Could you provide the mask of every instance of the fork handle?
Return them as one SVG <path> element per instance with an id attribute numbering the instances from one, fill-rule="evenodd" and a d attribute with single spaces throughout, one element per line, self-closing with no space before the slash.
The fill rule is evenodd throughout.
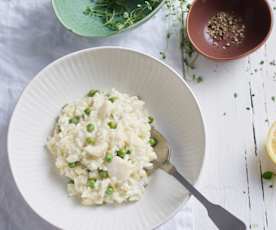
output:
<path id="1" fill-rule="evenodd" d="M 208 212 L 209 217 L 210 217 L 216 226 L 221 230 L 246 230 L 246 225 L 240 220 L 222 207 L 218 205 L 216 205 L 207 200 L 197 189 L 178 172 L 174 166 L 170 168 L 169 173 L 177 179 L 186 189 L 204 205 Z"/>
<path id="2" fill-rule="evenodd" d="M 172 170 L 171 175 L 173 175 L 187 190 L 203 204 L 207 209 L 208 211 L 208 208 L 211 204 L 211 202 L 206 199 L 191 183 L 187 180 L 174 168 L 174 170 Z"/>

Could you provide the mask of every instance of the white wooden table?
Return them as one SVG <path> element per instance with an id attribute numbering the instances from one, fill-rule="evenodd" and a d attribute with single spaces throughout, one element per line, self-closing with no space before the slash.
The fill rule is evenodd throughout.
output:
<path id="1" fill-rule="evenodd" d="M 272 96 L 276 96 L 276 66 L 270 64 L 276 57 L 276 28 L 274 27 L 271 37 L 264 47 L 248 57 L 237 61 L 222 63 L 217 63 L 200 57 L 196 63 L 195 73 L 202 76 L 203 82 L 199 83 L 188 81 L 200 102 L 207 127 L 207 155 L 202 177 L 199 183 L 198 187 L 210 200 L 223 206 L 244 220 L 249 229 L 264 230 L 276 230 L 276 183 L 273 187 L 273 181 L 263 181 L 261 176 L 264 171 L 276 169 L 267 158 L 264 147 L 265 136 L 270 125 L 276 118 L 276 102 L 272 101 Z M 72 51 L 99 45 L 118 45 L 137 49 L 158 57 L 160 51 L 165 52 L 166 56 L 165 61 L 181 74 L 183 70 L 183 63 L 180 46 L 181 38 L 180 25 L 179 21 L 174 21 L 166 16 L 167 12 L 164 8 L 152 19 L 135 30 L 118 36 L 100 40 L 92 40 L 80 38 L 67 31 L 58 23 L 51 10 L 50 1 L 34 0 L 22 1 L 16 0 L 0 1 L 0 13 L 7 16 L 1 18 L 3 24 L 9 25 L 16 16 L 20 14 L 20 23 L 6 28 L 2 35 L 14 34 L 10 39 L 4 40 L 7 52 L 7 61 L 18 68 L 9 78 L 22 80 L 20 85 L 13 83 L 10 79 L 6 79 L 7 87 L 18 88 L 16 96 L 23 87 L 41 68 L 57 58 Z M 207 216 L 205 210 L 196 200 L 192 199 L 190 204 L 193 208 L 195 230 L 211 230 L 215 228 Z M 13 54 L 24 54 L 30 52 L 23 62 Z M 39 15 L 39 23 L 34 23 L 34 15 Z M 9 95 L 9 91 L 3 89 L 1 96 Z M 18 35 L 16 31 L 21 28 L 27 29 L 22 33 Z M 276 0 L 269 0 L 272 7 L 276 6 Z M 22 37 L 22 48 L 16 45 Z M 21 15 L 22 10 L 30 11 Z M 14 199 L 11 199 L 6 205 L 12 203 Z M 22 214 L 26 208 L 22 205 Z M 11 97 L 11 104 L 16 103 Z M 166 38 L 169 31 L 170 39 Z M 19 201 L 14 206 L 18 208 Z M 10 111 L 5 115 L 6 119 Z M 48 229 L 45 223 L 44 229 Z M 186 75 L 187 79 L 192 78 Z M 259 63 L 264 60 L 264 64 Z M 24 222 L 25 226 L 29 225 Z"/>
<path id="2" fill-rule="evenodd" d="M 249 56 L 240 60 L 222 63 L 217 63 L 200 56 L 196 63 L 196 68 L 193 72 L 189 71 L 187 78 L 189 84 L 198 98 L 205 118 L 207 138 L 207 156 L 202 175 L 198 188 L 212 201 L 221 205 L 241 218 L 247 225 L 248 229 L 265 230 L 276 230 L 276 181 L 266 181 L 262 179 L 262 173 L 269 170 L 276 172 L 276 166 L 271 163 L 266 154 L 264 146 L 265 140 L 269 127 L 276 118 L 276 103 L 272 98 L 276 93 L 276 59 L 276 28 L 274 27 L 271 36 L 265 45 L 256 52 Z M 190 202 L 192 203 L 194 218 L 195 230 L 216 229 L 208 217 L 203 207 L 193 198 Z M 165 62 L 174 66 L 178 71 L 182 73 L 182 62 L 170 63 L 170 60 L 175 59 L 174 47 L 180 39 L 176 37 L 168 40 Z M 193 73 L 203 78 L 203 82 L 199 83 L 190 80 Z M 276 15 L 276 0 L 269 0 L 274 15 Z M 168 26 L 170 32 L 172 27 Z"/>
<path id="3" fill-rule="evenodd" d="M 276 58 L 276 30 L 274 26 L 272 34 L 266 45 L 250 56 L 237 61 L 218 63 L 200 57 L 196 64 L 196 73 L 202 76 L 204 80 L 199 84 L 190 84 L 201 104 L 207 128 L 207 157 L 199 187 L 204 194 L 213 201 L 223 206 L 244 220 L 249 229 L 264 230 L 276 230 L 276 181 L 266 181 L 261 178 L 262 173 L 268 170 L 276 171 L 276 166 L 271 163 L 266 154 L 264 144 L 268 129 L 272 122 L 276 120 L 276 103 L 271 98 L 276 95 L 276 67 L 273 62 Z M 194 224 L 196 230 L 209 229 L 216 229 L 207 217 L 206 212 L 197 201 L 193 199 Z M 272 9 L 276 4 L 275 0 L 270 0 Z"/>

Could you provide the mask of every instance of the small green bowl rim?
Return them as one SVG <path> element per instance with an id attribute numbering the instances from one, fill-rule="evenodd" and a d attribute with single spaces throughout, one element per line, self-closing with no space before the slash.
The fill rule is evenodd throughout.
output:
<path id="1" fill-rule="evenodd" d="M 55 0 L 52 0 L 52 6 L 55 14 L 61 24 L 69 31 L 73 33 L 82 37 L 93 38 L 101 38 L 110 37 L 121 33 L 126 31 L 131 30 L 146 22 L 147 21 L 159 11 L 164 4 L 166 0 L 162 0 L 158 6 L 146 16 L 144 18 L 130 26 L 121 30 L 112 32 L 106 35 L 88 35 L 80 33 L 77 31 L 72 30 L 70 27 L 68 27 L 64 21 L 60 16 L 57 10 Z"/>

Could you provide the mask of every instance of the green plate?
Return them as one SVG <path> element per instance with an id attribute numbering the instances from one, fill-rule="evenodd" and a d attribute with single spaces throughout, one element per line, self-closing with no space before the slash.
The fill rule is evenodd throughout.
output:
<path id="1" fill-rule="evenodd" d="M 130 26 L 124 29 L 119 31 L 115 31 L 108 28 L 103 24 L 102 20 L 98 17 L 93 17 L 84 15 L 83 12 L 87 7 L 87 6 L 91 5 L 91 0 L 52 0 L 52 4 L 56 15 L 59 20 L 62 24 L 65 27 L 69 30 L 81 36 L 88 37 L 105 37 L 109 36 L 128 30 L 137 26 L 141 24 L 147 20 L 155 14 L 161 7 L 166 0 L 162 0 L 160 4 L 150 13 L 141 20 Z M 137 4 L 138 0 L 129 0 L 128 3 L 130 8 Z"/>

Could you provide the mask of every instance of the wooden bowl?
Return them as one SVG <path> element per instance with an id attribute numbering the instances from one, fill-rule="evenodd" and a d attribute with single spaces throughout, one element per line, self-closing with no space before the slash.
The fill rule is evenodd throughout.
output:
<path id="1" fill-rule="evenodd" d="M 223 61 L 237 59 L 245 56 L 253 52 L 262 46 L 269 36 L 272 28 L 272 12 L 269 5 L 266 0 L 194 0 L 187 18 L 187 31 L 189 39 L 197 51 L 203 55 L 211 59 Z M 228 47 L 215 46 L 213 40 L 208 33 L 208 22 L 211 17 L 222 11 L 232 13 L 233 13 L 242 19 L 245 26 L 246 26 L 245 37 L 239 45 L 232 45 Z"/>

